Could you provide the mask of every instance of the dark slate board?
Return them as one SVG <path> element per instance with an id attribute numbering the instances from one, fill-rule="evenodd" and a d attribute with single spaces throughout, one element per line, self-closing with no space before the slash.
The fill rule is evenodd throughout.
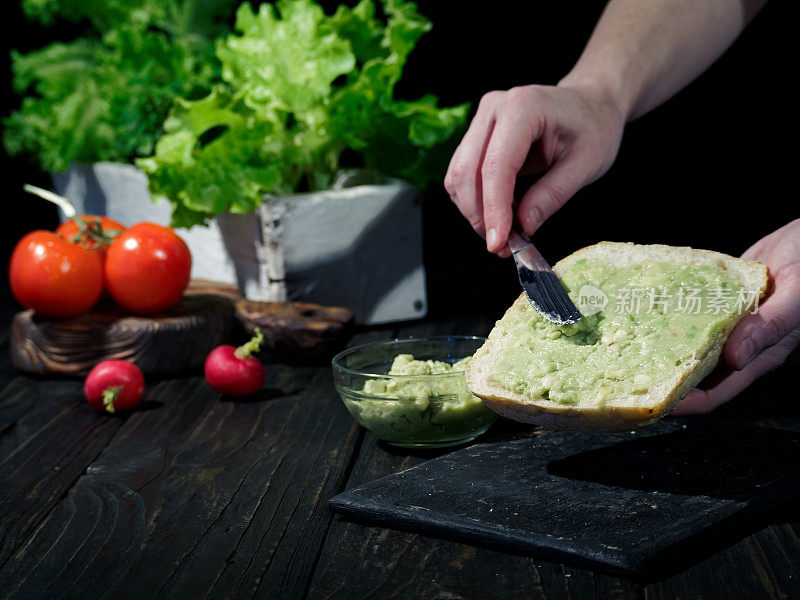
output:
<path id="1" fill-rule="evenodd" d="M 682 421 L 668 420 L 637 432 L 595 433 L 562 431 L 473 445 L 342 493 L 329 500 L 331 509 L 359 521 L 464 541 L 631 576 L 645 576 L 666 569 L 704 545 L 733 531 L 746 531 L 755 514 L 800 495 L 800 433 L 747 425 L 690 419 Z"/>

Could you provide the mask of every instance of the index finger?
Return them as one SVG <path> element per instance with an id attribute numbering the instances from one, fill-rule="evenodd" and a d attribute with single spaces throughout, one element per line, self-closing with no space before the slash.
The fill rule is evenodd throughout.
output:
<path id="1" fill-rule="evenodd" d="M 495 125 L 485 152 L 481 170 L 483 197 L 483 214 L 486 231 L 487 248 L 491 252 L 497 252 L 505 248 L 513 217 L 514 189 L 517 175 L 524 164 L 534 142 L 540 138 L 542 130 L 541 120 L 531 118 L 518 108 L 506 104 L 497 112 Z"/>
<path id="2" fill-rule="evenodd" d="M 489 92 L 482 98 L 479 107 L 462 140 L 452 157 L 445 177 L 445 187 L 461 213 L 481 237 L 486 236 L 483 220 L 482 194 L 479 170 L 494 123 L 494 107 L 501 92 Z"/>

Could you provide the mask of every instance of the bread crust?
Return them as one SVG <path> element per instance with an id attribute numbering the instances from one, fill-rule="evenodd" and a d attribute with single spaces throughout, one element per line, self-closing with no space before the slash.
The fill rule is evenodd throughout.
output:
<path id="1" fill-rule="evenodd" d="M 559 274 L 577 260 L 583 258 L 602 259 L 619 267 L 650 261 L 711 266 L 722 270 L 748 290 L 758 290 L 741 313 L 732 316 L 719 331 L 710 343 L 689 360 L 675 377 L 660 382 L 644 394 L 609 400 L 601 406 L 575 404 L 566 405 L 542 398 L 531 398 L 504 388 L 491 379 L 489 355 L 502 348 L 502 320 L 498 322 L 489 335 L 487 341 L 475 354 L 466 373 L 467 384 L 473 394 L 481 398 L 493 411 L 511 419 L 554 429 L 625 430 L 643 427 L 654 423 L 665 415 L 692 389 L 716 367 L 726 340 L 740 320 L 757 306 L 756 295 L 759 300 L 766 294 L 769 284 L 768 268 L 761 263 L 733 257 L 718 252 L 657 244 L 648 245 L 614 242 L 601 242 L 577 251 L 558 262 L 553 269 Z M 506 313 L 533 309 L 523 293 L 519 296 Z"/>

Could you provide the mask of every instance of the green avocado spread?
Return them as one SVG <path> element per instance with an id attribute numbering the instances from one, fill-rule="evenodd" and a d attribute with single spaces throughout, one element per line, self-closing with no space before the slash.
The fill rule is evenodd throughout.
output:
<path id="1" fill-rule="evenodd" d="M 388 373 L 391 377 L 366 381 L 362 393 L 345 399 L 346 406 L 362 425 L 374 432 L 380 439 L 405 441 L 445 439 L 483 430 L 496 419 L 496 415 L 487 408 L 480 399 L 472 395 L 466 385 L 463 374 L 472 358 L 468 356 L 453 363 L 431 360 L 416 360 L 411 354 L 400 354 L 395 357 Z"/>
<path id="2" fill-rule="evenodd" d="M 461 378 L 444 378 L 417 377 L 409 379 L 405 378 L 370 380 L 365 383 L 364 392 L 371 395 L 394 399 L 411 400 L 417 405 L 425 408 L 432 397 L 453 396 L 469 393 L 463 384 Z M 415 360 L 412 354 L 401 354 L 396 356 L 388 373 L 393 376 L 421 376 L 465 371 L 472 357 L 466 357 L 452 364 L 443 361 L 425 360 Z"/>
<path id="3" fill-rule="evenodd" d="M 508 336 L 491 369 L 493 380 L 505 388 L 532 398 L 543 398 L 565 404 L 577 403 L 601 405 L 607 400 L 645 393 L 655 384 L 676 375 L 686 361 L 696 358 L 730 317 L 747 305 L 747 297 L 737 280 L 710 266 L 648 262 L 617 268 L 601 261 L 581 258 L 560 273 L 565 288 L 584 316 L 578 323 L 560 326 L 547 321 L 528 303 L 523 311 L 509 313 L 498 323 Z"/>

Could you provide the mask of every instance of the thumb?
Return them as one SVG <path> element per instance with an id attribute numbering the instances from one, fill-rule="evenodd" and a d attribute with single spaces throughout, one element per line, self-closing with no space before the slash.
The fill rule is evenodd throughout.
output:
<path id="1" fill-rule="evenodd" d="M 726 362 L 734 369 L 741 370 L 764 350 L 776 344 L 800 324 L 800 303 L 797 299 L 800 294 L 800 274 L 789 273 L 775 284 L 774 292 L 755 312 L 745 316 L 733 331 L 724 348 Z"/>
<path id="2" fill-rule="evenodd" d="M 562 157 L 522 196 L 517 209 L 517 218 L 527 234 L 532 235 L 536 229 L 566 203 L 574 194 L 591 180 L 591 157 L 578 151 L 571 151 Z"/>

